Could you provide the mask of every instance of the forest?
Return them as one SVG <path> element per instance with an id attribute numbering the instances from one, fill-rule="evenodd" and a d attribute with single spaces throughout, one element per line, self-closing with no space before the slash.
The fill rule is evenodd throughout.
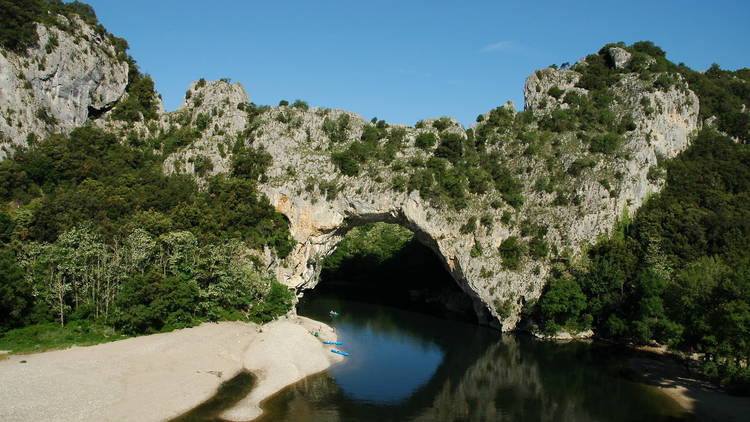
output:
<path id="1" fill-rule="evenodd" d="M 640 66 L 648 56 L 657 59 L 648 69 L 682 75 L 700 99 L 700 117 L 715 118 L 715 128 L 705 127 L 695 137 L 690 147 L 679 156 L 651 170 L 666 174 L 665 187 L 632 216 L 623 215 L 611 234 L 598 240 L 578 261 L 557 264 L 542 296 L 537 303 L 528 305 L 527 315 L 538 323 L 541 330 L 550 333 L 562 330 L 578 331 L 592 327 L 597 336 L 621 342 L 640 344 L 658 343 L 689 353 L 698 353 L 703 372 L 738 392 L 750 393 L 750 372 L 747 365 L 750 357 L 750 183 L 749 117 L 742 104 L 750 104 L 750 70 L 726 71 L 715 64 L 705 72 L 693 71 L 683 64 L 676 65 L 667 60 L 664 51 L 650 43 L 642 42 L 628 48 L 634 56 L 630 66 Z M 593 76 L 588 74 L 583 79 L 593 86 L 601 85 L 615 71 L 601 60 Z"/>
<path id="2" fill-rule="evenodd" d="M 144 142 L 123 143 L 114 135 L 86 125 L 66 136 L 58 135 L 36 143 L 0 163 L 1 236 L 0 331 L 8 331 L 0 343 L 12 344 L 29 336 L 62 335 L 57 331 L 70 329 L 85 337 L 96 333 L 143 334 L 190 326 L 200 322 L 232 319 L 265 322 L 285 313 L 291 305 L 292 294 L 263 269 L 260 259 L 247 251 L 268 247 L 281 257 L 289 253 L 292 244 L 286 218 L 276 212 L 257 188 L 257 180 L 270 163 L 266 154 L 248 152 L 253 149 L 238 142 L 233 174 L 211 177 L 202 189 L 190 175 L 163 175 L 161 168 L 163 157 Z"/>

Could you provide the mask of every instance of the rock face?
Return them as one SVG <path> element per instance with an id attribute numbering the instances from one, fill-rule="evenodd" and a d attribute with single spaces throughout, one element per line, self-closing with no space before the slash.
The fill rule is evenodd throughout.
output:
<path id="1" fill-rule="evenodd" d="M 165 129 L 175 125 L 184 126 L 195 126 L 199 119 L 209 119 L 211 123 L 207 124 L 200 137 L 189 149 L 177 153 L 167 158 L 164 167 L 166 172 L 182 172 L 195 173 L 196 162 L 194 158 L 200 155 L 209 161 L 207 175 L 229 172 L 229 162 L 227 152 L 232 149 L 233 142 L 228 140 L 244 130 L 248 122 L 248 115 L 240 108 L 249 101 L 248 95 L 240 83 L 231 84 L 221 81 L 214 81 L 208 82 L 201 80 L 191 84 L 188 90 L 189 96 L 177 111 L 161 115 L 160 124 Z"/>
<path id="2" fill-rule="evenodd" d="M 26 145 L 29 135 L 43 137 L 53 132 L 67 132 L 86 123 L 90 113 L 104 110 L 116 103 L 123 95 L 128 81 L 128 63 L 116 59 L 117 53 L 111 41 L 104 37 L 77 17 L 70 20 L 58 15 L 65 26 L 74 28 L 75 36 L 56 27 L 36 26 L 39 37 L 38 47 L 29 48 L 23 56 L 0 49 L 0 131 L 3 147 L 0 153 L 0 158 L 5 157 L 11 147 L 18 145 Z"/>
<path id="3" fill-rule="evenodd" d="M 510 168 L 522 187 L 524 203 L 512 209 L 496 191 L 481 195 L 471 194 L 465 208 L 459 210 L 426 200 L 416 191 L 402 188 L 410 162 L 426 162 L 434 153 L 415 146 L 415 138 L 422 133 L 450 132 L 467 140 L 470 133 L 451 119 L 427 119 L 415 127 L 391 126 L 389 130 L 403 131 L 403 142 L 388 166 L 377 160 L 366 161 L 359 176 L 345 176 L 333 165 L 332 156 L 360 138 L 368 122 L 350 112 L 329 109 L 286 106 L 259 108 L 252 106 L 242 85 L 221 81 L 197 81 L 190 86 L 183 106 L 175 112 L 160 112 L 156 121 L 128 123 L 112 120 L 106 111 L 124 96 L 129 65 L 116 59 L 113 44 L 82 22 L 73 19 L 76 37 L 57 29 L 38 26 L 40 44 L 22 56 L 0 51 L 0 129 L 7 147 L 26 144 L 28 135 L 44 136 L 52 132 L 66 132 L 89 121 L 91 111 L 101 111 L 94 124 L 117 133 L 151 137 L 169 132 L 173 145 L 182 145 L 164 161 L 164 171 L 194 174 L 201 183 L 207 176 L 230 171 L 233 147 L 237 141 L 266 149 L 274 161 L 259 187 L 275 207 L 289 219 L 291 233 L 297 243 L 291 254 L 282 260 L 266 249 L 262 257 L 278 280 L 299 292 L 315 287 L 323 258 L 330 254 L 350 228 L 366 222 L 389 221 L 409 228 L 438 255 L 461 289 L 472 299 L 480 322 L 507 330 L 516 328 L 522 308 L 539 297 L 555 261 L 576 258 L 584 246 L 609 231 L 622 212 L 635 210 L 664 183 L 648 171 L 662 159 L 673 157 L 688 146 L 691 132 L 698 128 L 698 98 L 677 75 L 673 86 L 659 90 L 635 73 L 620 72 L 612 89 L 612 115 L 633 120 L 622 135 L 622 150 L 615 155 L 592 157 L 587 145 L 574 132 L 540 133 L 537 147 L 546 151 L 538 157 L 527 141 L 496 133 L 497 141 L 488 146 Z M 576 86 L 582 75 L 574 69 L 544 69 L 533 73 L 524 84 L 526 117 L 532 115 L 532 122 L 555 117 L 554 111 L 567 109 L 566 94 L 588 95 L 587 90 Z M 504 268 L 498 246 L 512 235 L 526 243 L 532 239 L 524 227 L 544 226 L 552 256 L 539 258 L 522 257 L 519 269 Z M 608 49 L 616 68 L 628 64 L 627 50 Z M 333 140 L 331 122 L 347 121 Z M 557 192 L 541 187 L 554 176 Z M 504 105 L 502 112 L 515 117 L 513 104 Z M 491 113 L 473 131 L 483 130 Z M 466 223 L 481 218 L 481 226 Z M 570 170 L 587 159 L 587 165 Z"/>
<path id="4" fill-rule="evenodd" d="M 266 251 L 266 261 L 279 280 L 298 291 L 315 287 L 323 258 L 332 252 L 349 228 L 367 222 L 381 221 L 399 224 L 415 232 L 419 240 L 436 252 L 463 291 L 473 299 L 475 310 L 481 322 L 507 330 L 515 328 L 523 305 L 538 298 L 553 264 L 551 260 L 536 261 L 525 257 L 520 269 L 512 271 L 503 268 L 498 251 L 501 242 L 512 235 L 524 239 L 520 223 L 526 219 L 549 227 L 547 238 L 555 249 L 576 256 L 584 245 L 607 233 L 624 210 L 636 210 L 650 194 L 659 190 L 662 180 L 649 180 L 649 170 L 659 159 L 673 157 L 688 146 L 690 133 L 697 128 L 698 98 L 681 84 L 666 91 L 655 91 L 635 75 L 624 74 L 616 90 L 618 110 L 633 115 L 636 128 L 624 134 L 626 153 L 608 160 L 604 159 L 569 182 L 570 195 L 578 199 L 575 204 L 553 206 L 554 194 L 534 189 L 535 181 L 548 172 L 532 160 L 518 158 L 518 167 L 530 169 L 518 176 L 523 184 L 526 201 L 509 222 L 502 222 L 503 209 L 493 210 L 482 197 L 474 197 L 467 208 L 459 211 L 436 207 L 417 193 L 393 190 L 394 179 L 401 174 L 392 168 L 378 169 L 374 163 L 360 177 L 343 176 L 331 162 L 331 141 L 323 128 L 326 119 L 336 121 L 343 115 L 350 116 L 345 142 L 359 139 L 367 123 L 360 116 L 344 111 L 315 108 L 304 110 L 288 106 L 272 107 L 252 121 L 254 147 L 264 147 L 275 160 L 261 188 L 273 205 L 289 219 L 292 234 L 297 244 L 290 256 L 281 260 Z M 579 74 L 570 70 L 545 69 L 530 76 L 526 83 L 526 108 L 540 116 L 565 105 L 548 93 L 551 87 L 586 94 L 586 90 L 574 86 Z M 217 117 L 210 124 L 227 131 L 222 136 L 231 139 L 240 127 L 236 103 L 244 96 L 225 83 L 222 91 L 214 82 L 194 91 L 204 93 L 204 104 L 216 104 L 216 110 L 201 109 Z M 215 172 L 227 171 L 232 157 L 220 151 L 229 147 L 211 132 L 193 145 L 178 152 L 165 162 L 165 171 L 180 171 L 179 163 L 190 163 L 199 155 L 210 157 Z M 398 152 L 395 160 L 426 159 L 430 155 L 414 146 L 414 138 L 422 132 L 438 132 L 430 126 L 436 119 L 425 119 L 420 128 L 406 127 L 405 148 Z M 572 134 L 562 134 L 562 143 L 577 146 L 559 158 L 558 165 L 564 169 L 580 158 L 589 155 Z M 461 229 L 471 216 L 490 215 L 492 223 L 468 233 Z M 452 121 L 446 130 L 466 135 L 460 127 Z M 653 105 L 653 111 L 643 107 L 646 102 Z M 191 171 L 188 164 L 181 171 Z"/>
<path id="5" fill-rule="evenodd" d="M 619 47 L 610 47 L 608 50 L 609 57 L 611 58 L 613 64 L 616 69 L 622 69 L 626 67 L 629 62 L 631 57 L 631 53 L 624 49 Z"/>

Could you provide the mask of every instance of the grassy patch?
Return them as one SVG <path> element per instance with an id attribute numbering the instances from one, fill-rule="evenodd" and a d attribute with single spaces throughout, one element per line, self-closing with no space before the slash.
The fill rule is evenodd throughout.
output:
<path id="1" fill-rule="evenodd" d="M 34 325 L 8 331 L 0 337 L 0 350 L 8 350 L 14 353 L 28 353 L 67 348 L 75 345 L 80 346 L 85 346 L 109 342 L 129 337 L 118 333 L 112 328 L 104 325 L 78 321 L 74 321 L 63 327 L 55 323 Z"/>

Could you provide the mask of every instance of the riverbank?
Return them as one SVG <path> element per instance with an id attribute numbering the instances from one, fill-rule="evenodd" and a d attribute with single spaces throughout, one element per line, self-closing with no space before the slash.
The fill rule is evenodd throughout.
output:
<path id="1" fill-rule="evenodd" d="M 689 372 L 686 366 L 672 356 L 651 350 L 641 351 L 634 357 L 628 359 L 627 368 L 635 374 L 638 381 L 654 387 L 672 399 L 699 421 L 714 422 L 737 422 L 746 421 L 750 411 L 750 398 L 733 396 L 723 391 L 714 385 Z"/>
<path id="2" fill-rule="evenodd" d="M 237 322 L 208 323 L 195 327 L 172 332 L 139 337 L 94 346 L 73 348 L 42 353 L 10 356 L 0 362 L 0 376 L 3 380 L 3 387 L 0 391 L 0 421 L 48 420 L 61 421 L 97 420 L 102 421 L 163 421 L 183 414 L 211 397 L 222 383 L 245 369 L 257 377 L 255 387 L 250 395 L 227 413 L 234 420 L 248 420 L 260 414 L 259 402 L 285 386 L 306 376 L 323 370 L 342 358 L 334 354 L 310 333 L 319 331 L 322 338 L 335 340 L 335 333 L 327 325 L 302 317 L 274 321 L 265 325 Z"/>

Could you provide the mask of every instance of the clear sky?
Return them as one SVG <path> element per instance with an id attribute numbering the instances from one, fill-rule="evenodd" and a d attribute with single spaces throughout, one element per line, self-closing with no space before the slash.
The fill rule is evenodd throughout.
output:
<path id="1" fill-rule="evenodd" d="M 169 111 L 178 107 L 190 82 L 203 77 L 210 80 L 225 77 L 242 83 L 254 103 L 277 104 L 280 99 L 303 99 L 314 105 L 353 111 L 368 119 L 375 116 L 393 123 L 413 124 L 424 117 L 453 116 L 467 126 L 476 116 L 509 100 L 523 108 L 523 82 L 532 71 L 554 63 L 573 62 L 610 42 L 650 40 L 663 48 L 673 62 L 683 62 L 697 70 L 705 70 L 714 62 L 729 70 L 750 66 L 750 0 L 512 1 L 334 1 L 126 0 L 84 0 L 95 8 L 101 22 L 114 34 L 127 39 L 142 71 L 152 75 Z"/>

